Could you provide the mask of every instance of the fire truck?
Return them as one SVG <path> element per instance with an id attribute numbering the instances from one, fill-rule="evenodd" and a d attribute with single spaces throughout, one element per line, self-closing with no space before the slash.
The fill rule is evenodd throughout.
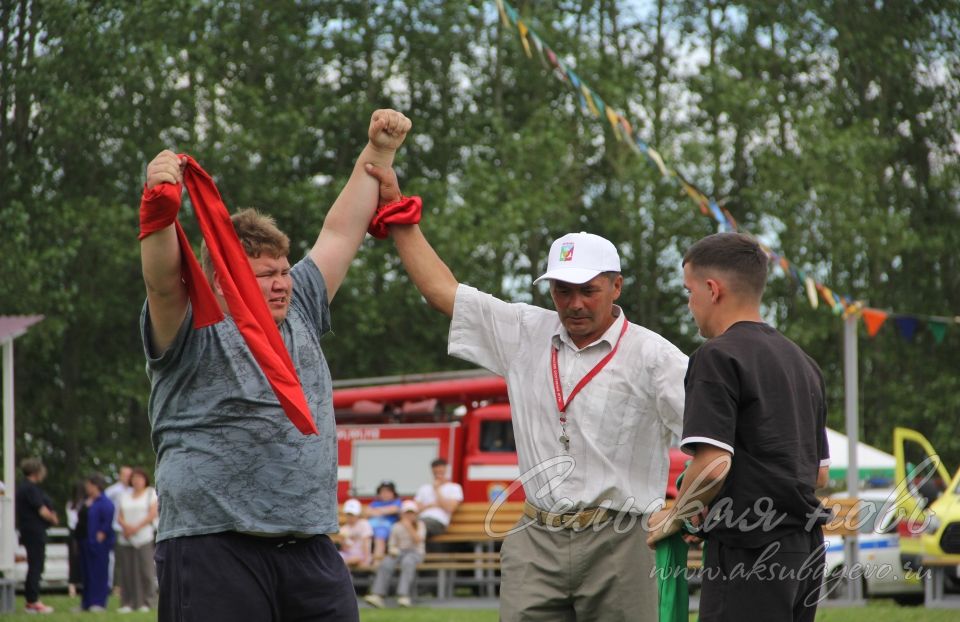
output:
<path id="1" fill-rule="evenodd" d="M 520 476 L 506 384 L 502 377 L 468 371 L 377 379 L 334 383 L 333 400 L 337 424 L 338 456 L 338 501 L 353 497 L 366 500 L 374 497 L 379 483 L 385 480 L 393 481 L 400 497 L 413 496 L 420 485 L 430 480 L 430 461 L 440 456 L 449 462 L 451 480 L 462 485 L 466 502 L 493 501 L 505 495 L 508 501 L 522 501 L 525 495 L 517 480 Z M 675 479 L 689 458 L 677 448 L 670 448 L 670 481 L 665 482 L 667 498 L 676 497 Z"/>

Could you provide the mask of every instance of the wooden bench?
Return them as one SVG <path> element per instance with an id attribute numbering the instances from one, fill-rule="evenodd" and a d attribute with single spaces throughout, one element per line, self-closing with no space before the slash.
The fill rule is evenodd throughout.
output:
<path id="1" fill-rule="evenodd" d="M 924 584 L 924 603 L 926 607 L 935 608 L 960 608 L 960 596 L 953 594 L 947 595 L 945 591 L 946 572 L 948 568 L 960 569 L 960 555 L 956 554 L 934 556 L 923 556 L 921 561 Z"/>
<path id="2" fill-rule="evenodd" d="M 825 508 L 833 512 L 833 518 L 823 526 L 824 535 L 850 536 L 857 535 L 860 521 L 859 511 L 862 506 L 858 505 L 860 499 L 854 498 L 823 498 L 822 501 Z"/>
<path id="3" fill-rule="evenodd" d="M 523 515 L 523 502 L 505 502 L 493 511 L 490 504 L 485 502 L 467 502 L 459 505 L 452 517 L 446 532 L 432 537 L 429 541 L 440 543 L 470 543 L 488 545 L 501 540 L 517 523 Z"/>
<path id="4" fill-rule="evenodd" d="M 498 545 L 523 516 L 523 502 L 505 502 L 491 513 L 491 505 L 485 502 L 465 502 L 459 506 L 453 515 L 447 531 L 428 539 L 428 551 L 423 562 L 418 567 L 418 582 L 436 583 L 438 597 L 450 597 L 459 586 L 473 586 L 483 589 L 487 596 L 494 596 L 499 585 L 500 563 Z M 833 519 L 823 527 L 825 534 L 850 535 L 857 533 L 856 499 L 824 499 L 825 505 L 835 513 Z M 374 567 L 352 567 L 356 585 L 363 586 L 370 583 Z M 699 570 L 702 566 L 702 548 L 693 545 L 688 554 L 688 570 Z M 472 546 L 472 551 L 429 551 L 431 544 L 460 544 Z"/>

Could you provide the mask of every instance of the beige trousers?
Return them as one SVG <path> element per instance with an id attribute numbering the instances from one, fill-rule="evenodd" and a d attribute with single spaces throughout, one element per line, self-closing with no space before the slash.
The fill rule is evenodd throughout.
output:
<path id="1" fill-rule="evenodd" d="M 120 596 L 122 605 L 135 609 L 145 606 L 152 608 L 156 606 L 157 579 L 154 558 L 154 544 L 148 544 L 140 547 L 118 544 L 115 549 L 116 561 L 116 579 L 121 591 Z"/>
<path id="2" fill-rule="evenodd" d="M 500 618 L 502 622 L 569 621 L 581 622 L 658 621 L 658 592 L 654 568 L 654 552 L 645 544 L 646 534 L 638 519 L 611 520 L 597 528 L 592 526 L 580 531 L 543 527 L 525 516 L 518 524 L 518 530 L 505 538 L 501 552 L 501 571 Z"/>

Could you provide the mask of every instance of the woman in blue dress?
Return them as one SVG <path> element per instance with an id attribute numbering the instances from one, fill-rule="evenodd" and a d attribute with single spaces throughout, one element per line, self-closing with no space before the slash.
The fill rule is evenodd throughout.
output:
<path id="1" fill-rule="evenodd" d="M 87 497 L 87 522 L 86 537 L 80 538 L 80 554 L 83 573 L 83 593 L 81 605 L 84 611 L 96 612 L 105 610 L 111 587 L 109 583 L 109 562 L 115 539 L 113 525 L 115 506 L 103 492 L 107 483 L 101 474 L 92 474 L 85 482 Z"/>

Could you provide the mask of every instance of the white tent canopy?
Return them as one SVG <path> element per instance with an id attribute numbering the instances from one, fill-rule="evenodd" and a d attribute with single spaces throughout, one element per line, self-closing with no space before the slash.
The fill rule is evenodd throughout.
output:
<path id="1" fill-rule="evenodd" d="M 0 349 L 2 349 L 2 363 L 0 367 L 2 378 L 2 479 L 6 493 L 0 496 L 0 572 L 9 577 L 14 569 L 16 541 L 14 526 L 15 510 L 14 506 L 15 492 L 14 427 L 14 405 L 13 340 L 26 333 L 30 327 L 43 319 L 41 315 L 31 316 L 0 316 Z M 11 611 L 0 611 L 5 614 Z M 13 603 L 6 603 L 7 607 Z"/>
<path id="2" fill-rule="evenodd" d="M 895 460 L 894 456 L 881 450 L 861 442 L 857 446 L 857 466 L 861 482 L 877 477 L 893 479 L 894 475 Z M 829 471 L 831 480 L 845 480 L 847 471 L 849 441 L 847 436 L 843 434 L 827 428 L 827 438 L 830 451 L 830 464 Z"/>

